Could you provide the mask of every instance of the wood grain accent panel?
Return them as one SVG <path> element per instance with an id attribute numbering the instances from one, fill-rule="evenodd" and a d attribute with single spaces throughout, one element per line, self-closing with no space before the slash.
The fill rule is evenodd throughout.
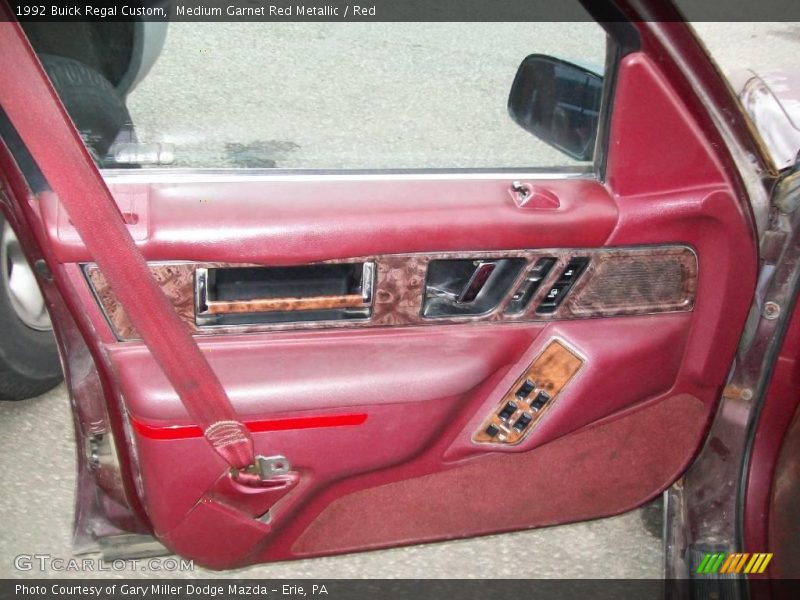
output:
<path id="1" fill-rule="evenodd" d="M 560 341 L 555 339 L 550 342 L 506 393 L 493 411 L 473 436 L 473 441 L 477 443 L 493 443 L 511 445 L 518 444 L 526 438 L 556 401 L 560 393 L 583 366 L 584 360 Z M 524 398 L 517 397 L 517 392 L 527 381 L 536 384 Z M 510 402 L 517 408 L 504 420 L 500 414 Z M 530 420 L 523 429 L 518 430 L 513 425 L 526 416 Z M 536 400 L 543 391 L 548 398 L 541 407 L 536 408 Z M 498 430 L 497 435 L 491 435 L 486 431 L 491 425 Z"/>
<path id="2" fill-rule="evenodd" d="M 255 313 L 290 311 L 303 311 L 354 308 L 363 308 L 369 306 L 360 294 L 339 296 L 330 296 L 259 299 L 235 301 L 216 301 L 206 302 L 206 314 Z"/>
<path id="3" fill-rule="evenodd" d="M 697 287 L 697 260 L 693 251 L 685 246 L 662 246 L 594 249 L 547 249 L 489 252 L 468 252 L 370 256 L 330 262 L 374 262 L 376 272 L 371 318 L 364 319 L 212 326 L 198 326 L 195 321 L 194 294 L 194 271 L 198 268 L 243 267 L 260 265 L 217 263 L 152 263 L 151 271 L 181 318 L 195 335 L 235 334 L 275 330 L 402 326 L 480 322 L 522 322 L 644 314 L 692 310 Z M 482 315 L 427 318 L 422 316 L 426 272 L 430 260 L 447 259 L 489 259 L 522 258 L 527 262 L 504 300 L 490 313 Z M 83 266 L 88 280 L 116 336 L 122 340 L 140 339 L 139 335 L 120 306 L 98 267 L 90 263 Z M 560 275 L 569 260 L 580 255 L 591 261 L 556 312 L 540 315 L 535 309 Z M 554 257 L 557 261 L 525 310 L 514 314 L 504 314 L 505 308 L 530 267 L 541 257 Z"/>
<path id="4" fill-rule="evenodd" d="M 174 307 L 180 318 L 188 324 L 193 333 L 197 332 L 196 327 L 191 326 L 194 322 L 194 270 L 200 266 L 209 267 L 225 266 L 225 263 L 169 263 L 149 265 L 151 272 L 165 294 Z M 90 264 L 85 267 L 85 273 L 108 320 L 117 337 L 122 340 L 141 339 L 140 335 L 130 321 L 122 306 L 118 303 L 114 294 L 102 273 L 96 265 Z"/>

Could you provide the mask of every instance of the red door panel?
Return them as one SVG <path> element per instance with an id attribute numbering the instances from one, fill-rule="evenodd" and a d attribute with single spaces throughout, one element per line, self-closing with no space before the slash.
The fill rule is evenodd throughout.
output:
<path id="1" fill-rule="evenodd" d="M 362 175 L 233 177 L 214 175 L 133 173 L 109 178 L 111 189 L 145 258 L 165 276 L 159 281 L 222 382 L 238 414 L 252 432 L 258 455 L 283 457 L 292 467 L 263 488 L 244 488 L 230 479 L 225 463 L 205 442 L 158 366 L 91 265 L 92 260 L 53 193 L 41 196 L 40 212 L 50 252 L 83 324 L 110 409 L 98 421 L 115 425 L 129 504 L 141 504 L 146 525 L 170 548 L 203 564 L 219 567 L 503 531 L 615 514 L 646 502 L 680 476 L 701 443 L 740 335 L 755 285 L 756 253 L 750 224 L 716 155 L 692 116 L 650 58 L 635 52 L 622 61 L 617 78 L 609 142 L 607 184 L 587 178 L 522 178 L 557 202 L 544 207 L 519 206 L 506 175 Z M 377 264 L 372 320 L 205 328 L 197 324 L 197 268 L 321 264 L 365 261 Z M 437 319 L 422 314 L 431 283 L 431 260 L 518 260 L 523 265 L 499 305 L 485 313 Z M 513 293 L 542 256 L 557 260 L 526 312 L 508 312 Z M 588 260 L 586 270 L 566 288 L 567 300 L 551 312 L 537 310 L 578 257 Z M 73 375 L 73 396 L 85 414 L 96 414 L 98 388 L 81 388 Z M 514 409 L 505 417 L 508 427 L 486 443 L 476 442 L 489 423 L 499 423 L 510 397 Z M 531 394 L 512 399 L 531 372 Z M 559 360 L 549 358 L 553 343 L 564 347 Z M 519 440 L 510 431 L 520 425 Z"/>

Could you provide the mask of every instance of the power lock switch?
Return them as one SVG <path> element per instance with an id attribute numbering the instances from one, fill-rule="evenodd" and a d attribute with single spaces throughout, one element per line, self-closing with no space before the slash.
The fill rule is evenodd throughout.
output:
<path id="1" fill-rule="evenodd" d="M 511 300 L 505 310 L 506 314 L 513 314 L 522 312 L 528 305 L 557 260 L 553 257 L 543 257 L 536 261 L 534 265 L 526 274 L 525 278 L 515 291 Z"/>
<path id="2" fill-rule="evenodd" d="M 589 260 L 587 257 L 575 257 L 568 262 L 557 283 L 566 283 L 571 284 L 576 281 L 587 265 Z"/>
<path id="3" fill-rule="evenodd" d="M 536 312 L 545 314 L 554 313 L 567 295 L 569 291 L 585 269 L 589 262 L 589 257 L 573 257 L 567 264 L 556 282 L 550 288 L 537 308 Z"/>
<path id="4" fill-rule="evenodd" d="M 527 278 L 532 280 L 536 278 L 543 279 L 548 274 L 550 270 L 556 262 L 556 257 L 543 257 L 538 260 L 528 273 Z"/>
<path id="5" fill-rule="evenodd" d="M 542 313 L 550 313 L 554 312 L 560 304 L 569 289 L 569 284 L 555 283 L 550 289 L 544 297 L 536 311 Z"/>

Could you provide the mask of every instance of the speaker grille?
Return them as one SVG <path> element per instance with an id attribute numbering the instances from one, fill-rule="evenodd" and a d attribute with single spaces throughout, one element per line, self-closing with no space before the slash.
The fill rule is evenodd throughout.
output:
<path id="1" fill-rule="evenodd" d="M 583 288 L 575 291 L 570 308 L 573 315 L 580 316 L 652 312 L 686 309 L 692 303 L 693 291 L 688 283 L 693 280 L 682 256 L 649 256 L 647 257 L 621 257 L 596 263 L 591 274 Z"/>

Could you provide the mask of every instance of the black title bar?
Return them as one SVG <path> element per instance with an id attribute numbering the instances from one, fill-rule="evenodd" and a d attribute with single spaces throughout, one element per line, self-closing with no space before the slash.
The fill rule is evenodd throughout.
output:
<path id="1" fill-rule="evenodd" d="M 187 22 L 231 21 L 274 22 L 304 22 L 316 21 L 339 22 L 556 22 L 572 22 L 592 20 L 578 0 L 366 0 L 362 2 L 302 0 L 294 1 L 268 0 L 162 0 L 84 1 L 10 0 L 11 9 L 17 19 L 23 21 L 126 21 L 131 20 Z M 793 0 L 678 0 L 676 4 L 687 21 L 800 21 L 800 2 Z M 592 4 L 607 15 L 622 15 L 613 9 L 612 0 L 591 0 Z M 641 0 L 640 5 L 662 5 L 666 0 Z M 603 10 L 603 4 L 608 4 L 608 10 Z"/>
<path id="2" fill-rule="evenodd" d="M 522 598 L 529 600 L 584 600 L 588 598 L 606 600 L 625 598 L 640 600 L 662 600 L 666 598 L 694 598 L 698 592 L 705 597 L 735 597 L 749 587 L 752 594 L 770 592 L 796 598 L 800 587 L 799 580 L 734 579 L 702 578 L 692 580 L 579 580 L 573 579 L 551 580 L 430 580 L 353 580 L 181 579 L 32 579 L 0 580 L 0 599 L 27 600 L 343 600 L 440 600 L 444 598 L 457 598 L 461 600 L 518 600 Z"/>

